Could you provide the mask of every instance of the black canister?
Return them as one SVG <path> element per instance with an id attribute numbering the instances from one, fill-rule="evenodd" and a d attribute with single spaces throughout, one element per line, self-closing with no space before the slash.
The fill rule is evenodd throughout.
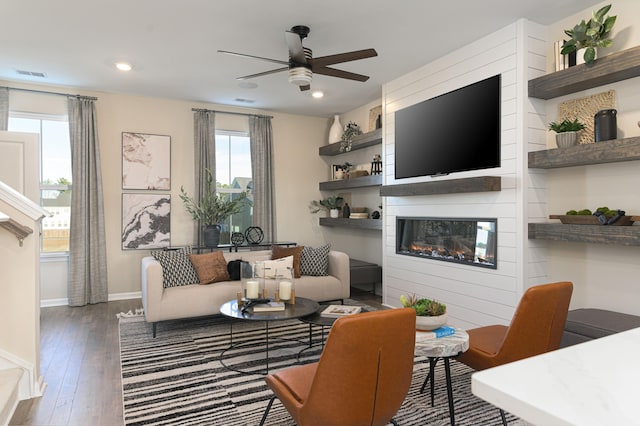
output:
<path id="1" fill-rule="evenodd" d="M 617 138 L 617 121 L 616 117 L 617 111 L 616 109 L 605 109 L 597 112 L 594 117 L 594 138 L 596 142 L 612 140 Z"/>

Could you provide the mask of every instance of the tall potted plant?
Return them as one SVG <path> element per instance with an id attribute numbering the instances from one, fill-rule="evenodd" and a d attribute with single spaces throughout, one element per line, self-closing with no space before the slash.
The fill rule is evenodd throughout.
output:
<path id="1" fill-rule="evenodd" d="M 612 6 L 608 4 L 592 14 L 592 18 L 586 22 L 583 20 L 578 24 L 569 30 L 565 30 L 565 34 L 571 38 L 564 42 L 561 51 L 563 55 L 571 53 L 581 49 L 585 49 L 583 57 L 585 63 L 589 64 L 595 61 L 596 57 L 596 48 L 601 47 L 608 47 L 612 45 L 612 41 L 609 37 L 613 26 L 616 20 L 616 16 L 605 16 Z"/>
<path id="2" fill-rule="evenodd" d="M 239 193 L 238 197 L 233 199 L 230 194 L 220 194 L 215 189 L 214 179 L 210 170 L 206 169 L 207 177 L 204 195 L 199 201 L 187 194 L 182 185 L 180 196 L 188 213 L 196 220 L 200 221 L 204 228 L 204 244 L 208 247 L 215 247 L 219 244 L 220 236 L 221 224 L 225 222 L 227 218 L 242 211 L 249 200 L 246 192 Z"/>

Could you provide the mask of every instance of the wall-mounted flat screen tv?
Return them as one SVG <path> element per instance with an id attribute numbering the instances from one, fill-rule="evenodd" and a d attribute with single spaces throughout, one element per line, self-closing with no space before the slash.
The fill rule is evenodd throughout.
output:
<path id="1" fill-rule="evenodd" d="M 465 171 L 493 168 L 500 166 L 501 125 L 501 76 L 497 75 L 405 108 L 395 112 L 395 178 L 399 179 L 422 176 L 436 176 Z"/>

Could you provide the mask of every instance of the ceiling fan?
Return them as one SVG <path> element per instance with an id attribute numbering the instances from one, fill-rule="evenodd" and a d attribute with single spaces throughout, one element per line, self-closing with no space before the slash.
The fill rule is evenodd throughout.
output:
<path id="1" fill-rule="evenodd" d="M 333 65 L 377 56 L 375 49 L 367 49 L 314 58 L 312 56 L 312 50 L 302 45 L 302 40 L 308 36 L 310 28 L 303 25 L 298 25 L 285 32 L 285 37 L 289 52 L 289 60 L 285 61 L 244 54 L 222 50 L 218 50 L 219 53 L 262 60 L 282 65 L 285 67 L 255 74 L 238 77 L 237 80 L 244 80 L 288 70 L 288 81 L 293 84 L 299 86 L 301 91 L 309 90 L 312 77 L 314 73 L 324 75 L 363 82 L 368 80 L 369 76 L 354 73 L 329 67 Z"/>

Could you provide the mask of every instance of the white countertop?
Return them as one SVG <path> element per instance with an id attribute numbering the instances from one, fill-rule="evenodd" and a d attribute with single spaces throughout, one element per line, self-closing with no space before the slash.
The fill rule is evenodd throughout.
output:
<path id="1" fill-rule="evenodd" d="M 479 397 L 535 425 L 545 426 L 564 425 L 640 425 L 640 328 L 630 330 L 501 366 L 474 373 L 472 377 L 472 392 Z"/>

